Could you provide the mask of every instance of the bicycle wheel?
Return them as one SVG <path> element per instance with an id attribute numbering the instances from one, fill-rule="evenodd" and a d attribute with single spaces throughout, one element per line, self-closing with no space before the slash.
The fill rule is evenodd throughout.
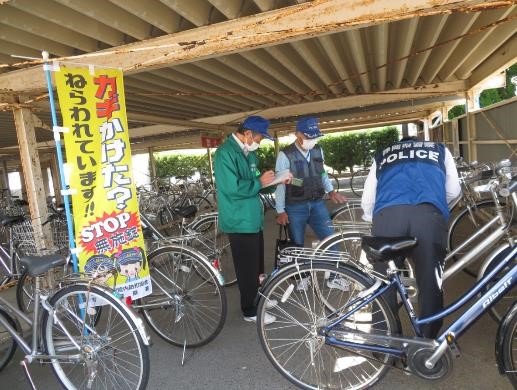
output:
<path id="1" fill-rule="evenodd" d="M 477 203 L 472 207 L 463 209 L 454 220 L 449 228 L 448 237 L 448 247 L 449 253 L 453 251 L 460 245 L 475 234 L 479 229 L 496 215 L 495 205 L 493 201 L 482 201 Z M 462 270 L 471 276 L 476 277 L 479 270 L 479 258 L 472 262 Z M 478 242 L 474 242 L 464 248 L 451 258 L 456 261 L 464 254 L 474 247 Z M 488 230 L 488 234 L 498 228 L 499 224 L 496 224 Z"/>
<path id="2" fill-rule="evenodd" d="M 205 197 L 197 196 L 193 196 L 195 197 L 189 198 L 189 204 L 191 204 L 196 205 L 198 210 L 198 214 L 203 214 L 211 212 L 215 211 L 214 210 L 214 208 L 211 202 Z"/>
<path id="3" fill-rule="evenodd" d="M 5 368 L 12 358 L 16 350 L 17 345 L 14 339 L 4 326 L 0 322 L 0 371 Z M 17 323 L 13 319 L 7 312 L 0 308 L 0 317 L 11 326 L 18 331 L 20 330 Z"/>
<path id="4" fill-rule="evenodd" d="M 332 185 L 334 190 L 337 192 L 340 190 L 339 178 L 336 175 L 329 173 L 328 172 L 328 176 L 330 181 Z"/>
<path id="5" fill-rule="evenodd" d="M 373 280 L 351 268 L 338 266 L 334 263 L 314 262 L 288 268 L 276 275 L 262 293 L 262 298 L 259 303 L 257 314 L 259 339 L 268 359 L 281 374 L 297 386 L 306 389 L 361 389 L 371 386 L 383 377 L 389 368 L 393 358 L 388 355 L 350 348 L 330 346 L 325 335 L 321 335 L 322 329 L 346 313 L 346 304 L 358 298 L 361 292 L 372 286 Z M 400 329 L 397 321 L 383 298 L 374 301 L 346 319 L 338 326 L 367 333 L 397 334 Z M 328 283 L 329 275 L 334 275 L 343 281 L 340 288 Z M 266 310 L 271 315 L 275 316 L 277 321 L 266 325 L 264 321 Z M 299 281 L 305 279 L 308 274 L 311 282 L 300 288 Z M 327 302 L 331 302 L 333 306 L 341 310 L 329 313 Z M 266 303 L 276 301 L 276 305 L 268 309 Z M 320 289 L 313 288 L 319 284 Z"/>
<path id="6" fill-rule="evenodd" d="M 227 304 L 224 289 L 218 282 L 215 273 L 207 266 L 198 253 L 190 249 L 178 246 L 162 247 L 151 253 L 148 257 L 153 288 L 153 293 L 141 299 L 140 303 L 145 318 L 151 328 L 162 338 L 173 345 L 190 348 L 205 345 L 216 337 L 222 329 L 226 318 Z"/>
<path id="7" fill-rule="evenodd" d="M 362 195 L 366 179 L 369 173 L 369 169 L 362 169 L 353 173 L 350 179 L 350 186 L 351 190 L 357 197 L 361 197 Z"/>
<path id="8" fill-rule="evenodd" d="M 216 214 L 207 216 L 192 224 L 191 229 L 202 234 L 201 236 L 192 242 L 192 246 L 206 256 L 214 267 L 224 276 L 224 287 L 233 286 L 237 281 L 228 235 L 218 230 L 218 218 Z"/>
<path id="9" fill-rule="evenodd" d="M 490 309 L 489 314 L 496 322 L 500 322 L 510 308 L 517 300 L 517 287 L 514 286 L 510 291 L 506 292 L 502 298 L 494 305 Z M 511 249 L 508 244 L 507 246 L 502 246 L 497 254 L 491 256 L 493 258 L 489 265 L 483 270 L 482 270 L 478 276 L 478 280 L 482 279 L 486 275 L 491 272 L 498 262 L 508 254 Z M 502 269 L 482 290 L 482 294 L 486 292 L 502 278 L 500 277 L 504 277 L 515 264 L 517 264 L 517 257 L 514 261 Z"/>
<path id="10" fill-rule="evenodd" d="M 332 221 L 337 223 L 342 222 L 356 222 L 365 223 L 362 219 L 363 211 L 360 203 L 355 203 L 347 202 L 332 212 L 330 216 Z"/>
<path id="11" fill-rule="evenodd" d="M 502 356 L 503 367 L 499 367 L 507 376 L 514 388 L 517 388 L 517 303 L 514 303 L 512 310 L 508 313 L 508 317 L 505 317 L 504 321 L 507 325 L 506 332 L 503 336 L 502 342 L 500 345 Z"/>
<path id="12" fill-rule="evenodd" d="M 86 388 L 103 389 L 107 388 L 126 389 L 145 389 L 149 376 L 149 353 L 135 322 L 123 303 L 105 290 L 92 285 L 77 284 L 64 287 L 56 292 L 49 300 L 53 312 L 43 311 L 41 327 L 44 345 L 49 355 L 60 355 L 59 359 L 50 359 L 54 372 L 64 387 L 78 389 Z M 97 309 L 92 303 L 95 301 L 104 303 L 101 320 L 95 325 Z"/>

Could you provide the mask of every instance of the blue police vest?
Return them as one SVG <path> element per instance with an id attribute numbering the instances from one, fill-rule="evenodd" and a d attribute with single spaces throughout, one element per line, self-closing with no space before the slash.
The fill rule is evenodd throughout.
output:
<path id="1" fill-rule="evenodd" d="M 447 220 L 449 216 L 449 211 L 446 199 L 445 182 L 446 175 L 444 162 L 445 158 L 445 148 L 443 144 L 431 142 L 407 141 L 397 143 L 387 148 L 375 156 L 377 172 L 377 187 L 374 214 L 386 207 L 397 205 L 415 205 L 423 203 L 430 203 L 434 205 L 440 210 Z"/>

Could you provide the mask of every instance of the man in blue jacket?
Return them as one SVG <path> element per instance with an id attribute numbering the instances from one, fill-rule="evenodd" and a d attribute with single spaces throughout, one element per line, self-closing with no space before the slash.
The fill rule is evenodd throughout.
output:
<path id="1" fill-rule="evenodd" d="M 372 234 L 376 236 L 394 237 L 401 236 L 417 237 L 418 244 L 413 250 L 411 256 L 415 264 L 416 281 L 419 293 L 419 313 L 421 317 L 429 316 L 443 309 L 442 277 L 446 248 L 447 224 L 449 216 L 448 204 L 461 194 L 457 171 L 452 155 L 443 144 L 434 142 L 423 142 L 411 137 L 397 142 L 376 155 L 365 183 L 362 199 L 363 219 L 371 222 L 373 218 Z M 442 326 L 442 321 L 436 321 L 422 327 L 423 337 L 435 338 Z M 397 311 L 396 295 L 392 294 L 389 299 L 392 308 Z M 381 272 L 385 272 L 387 266 L 383 263 L 376 263 L 375 268 Z"/>

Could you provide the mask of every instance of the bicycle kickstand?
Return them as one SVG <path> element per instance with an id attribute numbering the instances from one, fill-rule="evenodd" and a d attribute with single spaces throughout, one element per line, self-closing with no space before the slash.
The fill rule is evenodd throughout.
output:
<path id="1" fill-rule="evenodd" d="M 32 389 L 34 390 L 38 390 L 37 389 L 33 381 L 28 368 L 27 363 L 27 359 L 25 358 L 19 363 L 23 366 L 26 377 L 30 384 Z"/>

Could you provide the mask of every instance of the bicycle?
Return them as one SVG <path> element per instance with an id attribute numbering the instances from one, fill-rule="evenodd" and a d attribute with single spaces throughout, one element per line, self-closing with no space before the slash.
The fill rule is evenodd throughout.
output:
<path id="1" fill-rule="evenodd" d="M 31 383 L 34 387 L 26 364 L 37 361 L 50 363 L 61 384 L 67 388 L 89 388 L 145 389 L 149 376 L 149 350 L 150 340 L 142 321 L 131 309 L 121 302 L 115 292 L 104 286 L 95 284 L 93 280 L 101 275 L 91 275 L 92 279 L 88 280 L 78 275 L 68 275 L 60 281 L 50 294 L 41 289 L 41 275 L 48 271 L 65 265 L 65 259 L 60 255 L 21 257 L 19 262 L 35 280 L 35 307 L 31 318 L 0 296 L 0 370 L 4 368 L 13 357 L 17 345 L 26 354 L 22 364 Z M 20 320 L 30 326 L 32 335 L 30 345 L 23 337 Z M 98 312 L 102 306 L 102 317 Z"/>
<path id="2" fill-rule="evenodd" d="M 272 275 L 260 293 L 257 317 L 258 332 L 262 347 L 273 366 L 292 383 L 306 389 L 339 388 L 362 389 L 373 385 L 382 378 L 397 359 L 401 361 L 405 370 L 425 379 L 434 380 L 445 377 L 452 365 L 451 350 L 456 350 L 456 341 L 466 330 L 517 284 L 517 245 L 513 246 L 498 256 L 493 268 L 461 297 L 443 310 L 426 318 L 417 317 L 395 263 L 396 258 L 403 256 L 418 243 L 411 237 L 388 238 L 363 237 L 363 249 L 372 259 L 389 263 L 387 274 L 380 274 L 355 262 L 330 261 L 311 252 L 303 262 L 297 261 Z M 501 322 L 496 339 L 496 360 L 501 373 L 506 374 L 513 386 L 517 386 L 517 360 L 514 352 L 517 347 L 517 302 L 514 303 Z M 474 301 L 464 313 L 433 340 L 422 337 L 421 326 L 444 318 L 463 307 L 476 297 Z M 408 315 L 412 329 L 417 337 L 402 336 L 399 317 L 390 307 L 384 297 L 387 291 L 395 289 Z M 330 288 L 325 282 L 331 272 L 346 281 L 341 288 Z M 296 281 L 308 274 L 313 282 L 310 289 L 295 291 Z M 264 325 L 267 302 L 277 302 L 274 306 L 270 304 L 267 311 L 281 321 L 281 326 L 276 323 Z M 509 188 L 514 202 L 517 206 L 517 181 L 513 180 Z"/>
<path id="3" fill-rule="evenodd" d="M 507 211 L 508 206 L 499 200 L 499 190 L 500 184 L 504 185 L 504 181 L 508 180 L 505 171 L 512 168 L 508 167 L 509 161 L 502 161 L 498 166 L 496 178 L 491 179 L 486 188 L 491 195 L 494 210 L 489 217 L 483 218 L 483 225 L 473 232 L 452 250 L 448 252 L 445 258 L 446 267 L 443 277 L 443 282 L 460 271 L 477 264 L 476 268 L 478 280 L 484 276 L 494 266 L 494 259 L 505 250 L 515 244 L 517 238 L 512 228 L 512 215 Z M 343 229 L 318 243 L 315 250 L 338 250 L 346 252 L 359 263 L 367 262 L 361 247 L 362 236 L 369 234 L 370 225 L 364 222 L 340 223 L 335 223 L 335 226 Z M 509 306 L 517 296 L 517 291 L 511 290 L 499 304 L 492 307 L 489 314 L 498 322 Z M 406 287 L 412 291 L 412 295 L 416 294 L 414 276 L 411 264 L 406 260 L 405 267 L 408 271 L 403 279 Z M 488 255 L 480 266 L 478 262 L 483 254 L 493 247 L 493 252 Z M 504 242 L 501 246 L 496 246 L 503 238 Z"/>
<path id="4" fill-rule="evenodd" d="M 224 279 L 208 258 L 198 251 L 187 246 L 199 233 L 177 237 L 164 237 L 149 221 L 142 213 L 141 220 L 148 252 L 148 260 L 153 293 L 133 303 L 133 308 L 140 311 L 148 324 L 162 339 L 173 345 L 185 348 L 190 348 L 202 346 L 213 340 L 221 331 L 226 320 L 227 306 L 225 291 L 223 287 Z"/>
<path id="5" fill-rule="evenodd" d="M 356 196 L 360 198 L 362 195 L 366 179 L 369 173 L 369 169 L 363 168 L 365 169 L 360 169 L 352 173 L 350 180 L 350 186 L 351 190 Z"/>

